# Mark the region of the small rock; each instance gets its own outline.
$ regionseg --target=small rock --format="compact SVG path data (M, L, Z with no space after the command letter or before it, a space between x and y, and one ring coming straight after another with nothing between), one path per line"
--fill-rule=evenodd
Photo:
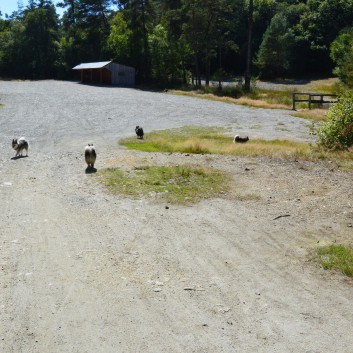
M165 206L165 209L169 209L169 206Z

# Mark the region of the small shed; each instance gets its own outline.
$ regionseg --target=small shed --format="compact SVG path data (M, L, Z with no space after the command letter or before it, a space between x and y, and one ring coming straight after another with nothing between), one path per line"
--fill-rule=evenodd
M79 70L81 75L81 82L95 83L116 85L125 86L131 86L135 84L135 68L115 63L111 61L103 61L105 62L82 63L74 67L73 70Z

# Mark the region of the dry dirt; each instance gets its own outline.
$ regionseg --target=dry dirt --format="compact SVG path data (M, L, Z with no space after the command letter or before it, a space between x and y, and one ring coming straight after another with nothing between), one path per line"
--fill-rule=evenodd
M242 118L247 116L248 132L252 132L251 114L255 114L267 137L271 129L276 136L282 132L275 127L282 121L290 127L293 139L305 139L302 121L284 112L257 110L225 104L126 89L87 86L55 81L29 82L0 82L0 101L5 104L0 110L1 131L0 184L0 352L9 353L163 353L304 352L353 353L352 321L353 282L340 274L323 270L312 258L316 247L334 242L351 244L353 229L352 172L338 170L333 163L318 163L218 156L144 153L125 150L116 144L118 138L132 135L135 125L142 125L147 130L200 123L218 126L223 123L236 131ZM86 174L83 153L84 145L93 141L98 149L97 169L119 165L162 164L194 164L211 166L233 174L233 191L217 199L205 200L195 205L168 205L153 197L133 199L110 195L97 181L95 174ZM25 134L30 144L29 157L12 159L11 139ZM260 135L262 130L258 125L254 134Z

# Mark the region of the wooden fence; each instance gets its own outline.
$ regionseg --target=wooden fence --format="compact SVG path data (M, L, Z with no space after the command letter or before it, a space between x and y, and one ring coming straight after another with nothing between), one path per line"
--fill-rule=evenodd
M293 103L293 108L291 109L295 110L296 101L297 102L308 102L308 108L311 109L311 105L314 104L318 104L322 106L325 103L333 103L337 101L337 95L333 94L310 93L309 93L293 93L292 97Z

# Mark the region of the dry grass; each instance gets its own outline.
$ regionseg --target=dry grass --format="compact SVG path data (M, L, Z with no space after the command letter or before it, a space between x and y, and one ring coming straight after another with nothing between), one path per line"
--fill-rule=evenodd
M215 95L211 93L202 93L198 91L189 91L171 90L170 92L177 95L182 95L211 100L241 105L258 108L279 109L288 109L291 107L291 103L285 104L278 102L272 97L275 95L279 96L279 90L272 95L268 93L261 93L260 97L254 98L253 93L251 97L243 96L239 98L225 97ZM291 97L291 93L288 93L288 97ZM283 91L281 95L283 98Z
M156 131L145 135L145 140L138 140L134 137L124 139L118 142L130 149L138 150L148 152L159 152L201 154L217 154L234 155L248 157L257 157L264 156L272 158L279 158L293 160L309 160L313 161L322 160L330 160L332 167L337 167L347 169L353 168L353 153L341 151L334 152L330 152L323 150L316 146L307 143L284 140L251 140L245 144L234 144L231 137L226 135L227 129L203 127L186 126L181 128Z
M337 78L328 78L330 79L316 80L311 82L304 86L303 88L307 89L307 90L319 93L334 94L338 92L339 88L339 79Z
M234 103L237 104L252 107L258 108L277 109L286 109L290 108L290 105L286 105L282 103L274 103L272 99L272 101L266 101L266 97L263 97L258 99L254 99L246 97L240 97L242 98L234 99Z
M328 110L322 109L310 109L312 110L305 109L301 109L303 110L295 111L297 112L290 114L293 116L311 120L313 121L320 122L325 120Z
M300 85L294 85L288 86L288 89L282 90L276 90L255 88L249 93L245 93L240 87L227 88L225 87L222 92L213 87L203 88L199 90L171 90L168 92L179 95L183 95L235 104L258 108L279 109L292 109L292 93L297 92L313 92L331 94L335 94L339 89L339 80L336 78L329 78L331 79L318 80L312 81L306 84ZM307 108L307 103L297 103L300 108ZM310 119L312 113L309 113L306 118Z

